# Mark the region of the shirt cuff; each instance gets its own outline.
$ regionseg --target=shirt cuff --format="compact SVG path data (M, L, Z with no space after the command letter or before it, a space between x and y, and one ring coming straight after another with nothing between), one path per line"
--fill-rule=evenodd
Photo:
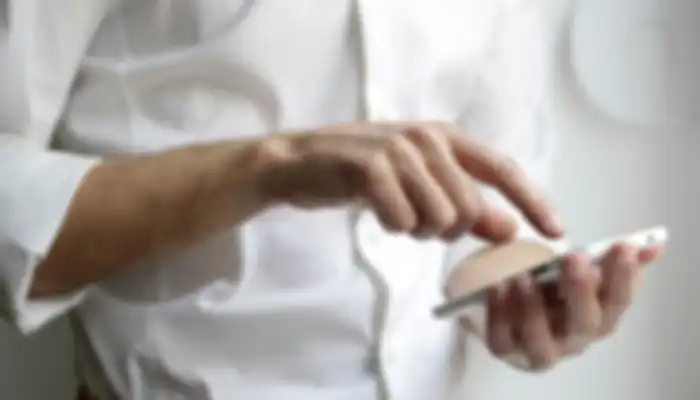
M24 334L32 333L78 304L86 296L87 288L72 294L36 300L28 297L36 269L51 248L74 196L87 173L99 163L98 159L45 151L25 146L12 146L0 149L0 290L0 312Z

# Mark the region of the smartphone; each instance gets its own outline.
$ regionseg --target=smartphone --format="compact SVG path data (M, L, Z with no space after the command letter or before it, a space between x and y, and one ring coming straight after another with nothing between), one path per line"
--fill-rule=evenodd
M599 259L614 245L618 243L628 243L635 246L643 247L666 244L668 237L668 233L666 227L658 226L652 228L595 242L586 246L574 247L564 253L581 252L594 259ZM448 301L434 308L433 315L439 319L449 318L462 314L474 306L482 304L486 300L490 286L463 295L457 298ZM556 280L559 274L561 263L564 255L558 255L548 261L523 269L532 275L536 282L543 284Z

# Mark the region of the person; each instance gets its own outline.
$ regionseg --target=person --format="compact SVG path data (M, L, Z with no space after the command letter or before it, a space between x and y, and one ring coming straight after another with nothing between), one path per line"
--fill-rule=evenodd
M551 305L527 275L493 290L484 320L437 321L429 310L445 299L443 289L456 262L486 243L527 236L556 245L566 229L543 193L553 144L543 102L546 40L542 22L544 2L536 0L307 0L294 2L242 0L214 1L11 0L2 3L0 125L0 275L7 320L27 335L60 315L70 314L75 326L78 375L85 396L101 399L447 399L458 395L465 360L460 351L472 325L496 356L528 371L542 371L610 333L629 304L641 274L640 266L656 259L661 249L618 245L597 265L578 253L567 256L560 282L560 303ZM551 322L555 316L564 324L558 330Z

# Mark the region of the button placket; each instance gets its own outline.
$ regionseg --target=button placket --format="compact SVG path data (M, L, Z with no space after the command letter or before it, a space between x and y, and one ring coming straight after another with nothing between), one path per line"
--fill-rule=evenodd
M414 279L416 256L407 238L393 237L384 231L374 214L368 211L363 211L359 217L356 230L359 249L366 263L376 270L386 282L387 286L394 292L401 294L406 292L412 285Z
M358 214L355 230L357 237L358 249L363 257L365 262L371 266L375 266L382 261L379 258L379 250L382 245L382 239L381 232L376 227L370 213L366 211L360 211Z
M380 286L384 320L382 322L382 348L385 341L391 338L410 306L413 298L412 294L417 285L421 283L421 276L429 266L423 265L423 261L434 251L425 245L420 245L411 242L409 238L392 236L384 231L374 214L368 211L364 211L359 215L356 228L358 251L363 256L363 261L372 272L376 284Z
M388 399L392 390L388 378L387 367L384 363L384 346L387 341L387 326L396 302L394 288L390 287L390 277L386 275L385 266L391 263L391 240L382 230L373 214L367 211L360 211L357 215L355 230L357 250L377 291L378 297L375 316L375 324L376 346L374 350L375 373L377 378L380 399ZM357 0L356 7L362 43L363 91L362 95L364 118L369 121L384 121L392 119L390 98L385 97L391 92L391 76L386 76L387 64L392 60L385 55L387 47L386 37L390 32L387 25L391 11L390 2L371 0Z
M392 64L393 60L385 55L391 48L390 38L391 32L387 25L387 20L384 16L391 13L390 6L387 1L365 0L359 0L358 4L363 30L363 73L364 77L363 88L363 97L365 116L368 121L387 121L398 118L392 107L391 95L393 86L393 76L390 72L394 70Z
M373 121L380 122L384 122L394 120L397 118L397 112L393 111L390 106L391 102L387 96L377 84L373 85L367 85L366 92L366 105L368 118Z

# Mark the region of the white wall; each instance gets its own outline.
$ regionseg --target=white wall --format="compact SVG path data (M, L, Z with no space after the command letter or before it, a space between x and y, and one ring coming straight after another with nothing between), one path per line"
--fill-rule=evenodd
M603 122L578 95L566 64L566 31L562 30L555 47L553 86L551 100L559 118L558 123L561 136L554 183L555 195L569 222L574 243L582 243L663 223L670 229L671 238L665 259L650 270L646 284L629 314L615 337L592 348L584 357L568 362L545 375L529 377L492 362L480 347L474 354L474 372L471 377L475 400L534 398L541 400L616 400L625 399L648 400L693 400L700 397L700 371L694 363L700 356L700 349L695 340L700 335L700 320L693 305L700 303L700 269L696 263L700 260L700 245L694 242L700 221L700 214L693 210L700 201L700 182L696 171L700 171L700 136L691 132L639 132ZM554 14L562 19L568 4L560 0Z
M700 266L694 263L700 259L700 245L694 243L695 227L700 226L700 214L694 215L693 206L700 203L700 183L696 183L694 172L700 170L700 159L696 157L696 149L700 149L700 136L685 132L661 132L643 134L603 125L572 95L565 70L555 70L553 99L558 111L561 136L557 165L556 195L570 223L574 241L583 242L664 222L670 227L672 238L665 260L654 268L638 301L615 338L595 347L582 358L567 363L547 375L533 377L513 372L489 360L482 349L475 350L471 379L475 400L535 398L542 400L615 400L626 399L649 400L694 400L700 395L700 371L694 365L700 354L700 346L695 345L694 338L700 336L700 319L696 316L694 304L700 303L700 291L695 288L700 279ZM61 321L27 341L0 327L0 399L35 400L69 400L72 381L70 370L70 344L65 322ZM567 7L562 0L554 10L556 15Z

